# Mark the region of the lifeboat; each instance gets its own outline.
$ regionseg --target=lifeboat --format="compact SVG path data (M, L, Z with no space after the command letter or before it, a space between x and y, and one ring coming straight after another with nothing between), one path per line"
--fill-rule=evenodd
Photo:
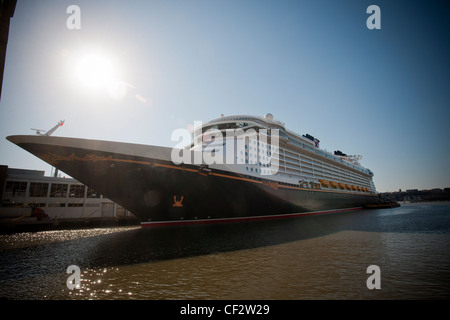
M339 188L341 189L345 189L345 185L342 183L338 183Z
M345 184L345 188L348 190L351 190L351 185L347 184Z
M320 184L325 187L329 187L329 183L330 184L328 180L320 179L319 180Z

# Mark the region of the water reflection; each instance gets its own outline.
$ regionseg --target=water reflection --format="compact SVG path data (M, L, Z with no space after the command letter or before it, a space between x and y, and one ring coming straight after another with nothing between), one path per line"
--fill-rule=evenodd
M450 241L449 206L434 207L425 212L416 205L388 210L377 210L276 221L157 229L142 229L138 227L60 231L0 236L0 296L16 299L338 299L448 297L448 290L443 290L442 281L450 277ZM376 292L366 289L366 267L371 264L378 264L383 272L383 290ZM65 272L69 264L81 267L81 289L68 291L66 284L68 276Z

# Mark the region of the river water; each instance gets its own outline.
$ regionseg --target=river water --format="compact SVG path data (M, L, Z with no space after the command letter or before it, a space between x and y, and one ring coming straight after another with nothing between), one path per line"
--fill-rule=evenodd
M336 299L450 299L450 203L416 203L390 209L367 210L273 221L154 229L143 229L135 226L107 228L20 233L0 235L0 297L10 299L66 300L70 299L207 300L251 300L256 299L285 300ZM68 266L78 266L80 271L80 287L69 290L67 282L72 273L67 273ZM368 278L371 282L379 284L380 288L368 289ZM372 264L379 268L377 272L367 270Z

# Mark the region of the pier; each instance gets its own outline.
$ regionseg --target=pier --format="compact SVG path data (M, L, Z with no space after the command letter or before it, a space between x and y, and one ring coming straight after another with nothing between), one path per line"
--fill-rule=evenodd
M5 166L0 166L0 193L1 197L0 210L0 230L9 232L71 228L80 228L138 224L138 220L132 213L88 187L74 179L60 176L45 176L45 171L40 171L9 168Z

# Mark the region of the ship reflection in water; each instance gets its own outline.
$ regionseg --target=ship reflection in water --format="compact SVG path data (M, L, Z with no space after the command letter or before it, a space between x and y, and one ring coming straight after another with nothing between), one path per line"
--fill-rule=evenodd
M437 299L450 298L449 283L450 275L450 204L435 203L403 205L399 208L367 210L285 220L205 226L180 227L160 229L144 229L132 227L54 231L0 235L0 296L12 299L289 299ZM366 272L369 265L378 265L381 271L381 289L369 290L365 284L369 276ZM81 289L68 290L66 283L69 276L66 271L70 265L80 266L81 274Z

